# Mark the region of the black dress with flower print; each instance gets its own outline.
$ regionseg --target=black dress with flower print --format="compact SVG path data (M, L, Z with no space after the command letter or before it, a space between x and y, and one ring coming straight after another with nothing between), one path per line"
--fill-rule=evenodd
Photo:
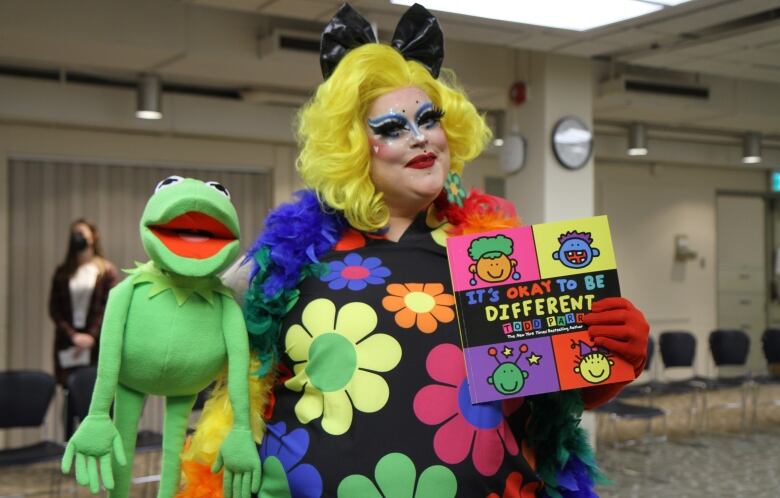
M280 346L283 374L274 391L276 401L260 451L263 468L263 487L259 496L366 498L533 497L540 485L533 469L533 456L522 437L529 410L522 399L474 405L470 403L444 243L446 236L443 227L430 228L432 218L421 214L397 243L350 229L333 250L321 259L331 267L327 275L302 281L300 299L284 320Z

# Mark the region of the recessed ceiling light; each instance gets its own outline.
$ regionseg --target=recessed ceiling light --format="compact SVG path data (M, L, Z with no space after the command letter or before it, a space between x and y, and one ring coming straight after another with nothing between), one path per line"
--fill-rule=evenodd
M690 0L601 0L595 1L571 0L519 1L493 0L425 0L425 7L431 10L504 21L577 31L583 31L615 23L655 12L669 6L680 4ZM414 4L416 0L391 0L392 4L407 5Z

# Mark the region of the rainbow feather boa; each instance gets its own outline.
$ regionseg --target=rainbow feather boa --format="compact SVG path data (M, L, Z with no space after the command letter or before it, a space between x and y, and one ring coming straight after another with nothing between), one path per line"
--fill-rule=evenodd
M252 261L253 267L244 306L254 365L250 388L253 393L253 415L264 413L275 374L269 367L277 363L282 320L299 298L298 284L307 277L321 275L325 269L319 258L332 249L348 225L341 215L324 208L314 192L305 190L296 193L296 201L280 206L267 217L265 229L249 250L245 263ZM579 422L583 409L582 398L576 390L527 398L532 407L528 438L535 451L538 473L544 484L542 495L552 498L589 498L597 496L593 490L595 483L603 480ZM221 479L208 479L208 472L217 449L232 423L232 415L224 392L215 391L205 408L196 432L183 455L185 484L177 498L222 497ZM475 233L518 226L520 222L514 214L508 212L506 201L472 190L461 207L447 201L444 193L434 202L438 219L448 222L447 231L449 235ZM255 440L261 441L262 427L255 426Z

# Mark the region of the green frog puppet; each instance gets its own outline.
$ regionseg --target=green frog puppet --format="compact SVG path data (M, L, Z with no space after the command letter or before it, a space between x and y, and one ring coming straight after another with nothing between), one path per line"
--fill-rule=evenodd
M158 498L172 498L177 491L180 477L180 455L185 439L189 415L199 392L208 386L227 365L228 391L234 414L233 427L221 446L212 472L217 472L224 467L224 489L226 498L249 498L260 486L260 463L249 424L248 366L249 362L248 339L241 309L216 275L233 261L240 251L238 218L227 191L221 184L172 176L160 182L145 208L140 224L141 240L150 261L130 271L130 275L110 292L102 328L97 380L88 414L68 443L62 463L62 471L68 474L75 458L75 472L78 483L98 493L101 479L111 498L126 498L129 492L137 429L146 395L166 396L162 453L162 470ZM113 422L108 414L113 400L114 404Z

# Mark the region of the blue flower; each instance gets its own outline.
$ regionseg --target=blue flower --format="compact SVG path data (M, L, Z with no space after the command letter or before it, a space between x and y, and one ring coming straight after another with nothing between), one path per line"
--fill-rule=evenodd
M368 284L377 285L385 283L385 278L391 275L390 270L386 267L382 266L382 261L376 257L369 257L364 259L357 253L350 253L342 260L337 260L329 262L329 273L319 278L324 282L329 282L328 286L334 290L339 290L346 287L351 290L358 291L366 288Z
M284 422L268 425L259 453L263 466L263 476L264 486L276 489L284 489L284 481L286 479L291 498L310 498L321 497L323 490L322 478L314 466L300 463L308 449L309 443L309 436L304 428L298 428L286 434L286 426Z

